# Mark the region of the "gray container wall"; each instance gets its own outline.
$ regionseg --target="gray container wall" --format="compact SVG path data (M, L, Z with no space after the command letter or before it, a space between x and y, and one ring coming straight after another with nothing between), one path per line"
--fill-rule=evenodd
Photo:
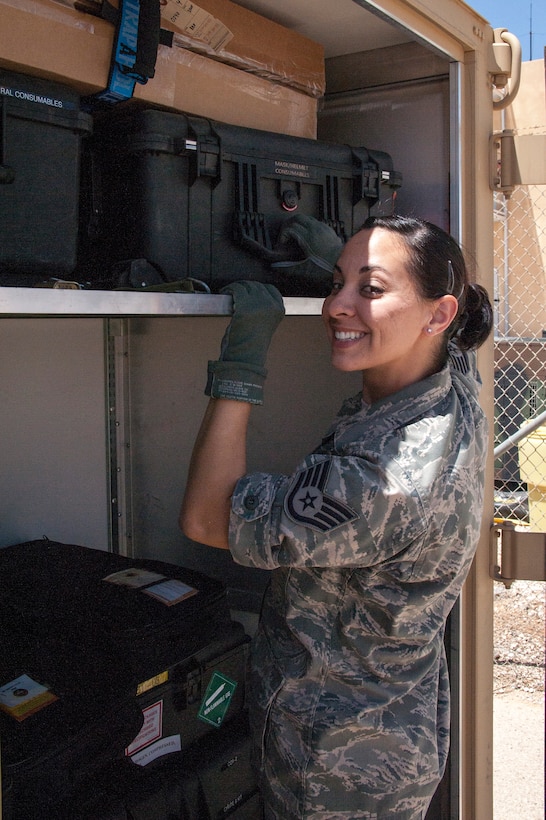
M107 549L109 540L107 488L107 449L105 415L104 333L102 319L68 319L3 319L0 323L0 388L1 402L0 443L0 547L46 536L53 540L67 541Z

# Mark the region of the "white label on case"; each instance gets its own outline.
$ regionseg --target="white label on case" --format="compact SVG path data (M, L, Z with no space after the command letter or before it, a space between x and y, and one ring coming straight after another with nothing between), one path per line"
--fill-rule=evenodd
M181 740L180 735L176 735L164 738L149 746L143 750L131 756L131 760L139 766L145 766L154 760L167 754L181 751Z

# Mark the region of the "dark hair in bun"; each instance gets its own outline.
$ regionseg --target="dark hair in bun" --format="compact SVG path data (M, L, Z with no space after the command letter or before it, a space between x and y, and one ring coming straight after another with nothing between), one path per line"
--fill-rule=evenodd
M450 339L463 351L476 349L488 338L493 325L493 311L487 291L481 285L471 282L463 254L457 242L446 232L434 224L414 218L395 215L368 218L361 229L381 228L398 235L406 246L410 259L409 271L422 298L433 300L447 294L456 296L459 306L456 316L444 335L445 351L447 356L447 344Z

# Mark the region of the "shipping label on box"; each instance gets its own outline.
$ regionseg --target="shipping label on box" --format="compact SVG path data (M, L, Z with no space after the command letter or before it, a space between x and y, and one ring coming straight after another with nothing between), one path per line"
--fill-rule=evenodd
M163 0L161 7L161 21L169 23L178 31L200 41L211 48L214 52L218 52L226 46L233 38L233 33L219 20L189 0Z

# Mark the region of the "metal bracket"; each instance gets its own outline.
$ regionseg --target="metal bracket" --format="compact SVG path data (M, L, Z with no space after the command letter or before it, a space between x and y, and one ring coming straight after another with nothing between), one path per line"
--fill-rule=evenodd
M506 198L510 197L517 185L537 185L546 184L546 135L533 134L529 135L516 135L510 128L505 130L493 133L490 138L490 190L502 192Z
M515 580L525 580L546 581L546 533L529 531L526 527L511 521L496 521L490 529L490 575L493 580L502 581L508 589Z
M510 105L517 94L520 85L522 56L521 55L521 45L517 37L504 28L496 28L494 32L494 41L492 45L490 72L493 86L497 89L506 89L506 93L493 99L493 110L501 110Z

